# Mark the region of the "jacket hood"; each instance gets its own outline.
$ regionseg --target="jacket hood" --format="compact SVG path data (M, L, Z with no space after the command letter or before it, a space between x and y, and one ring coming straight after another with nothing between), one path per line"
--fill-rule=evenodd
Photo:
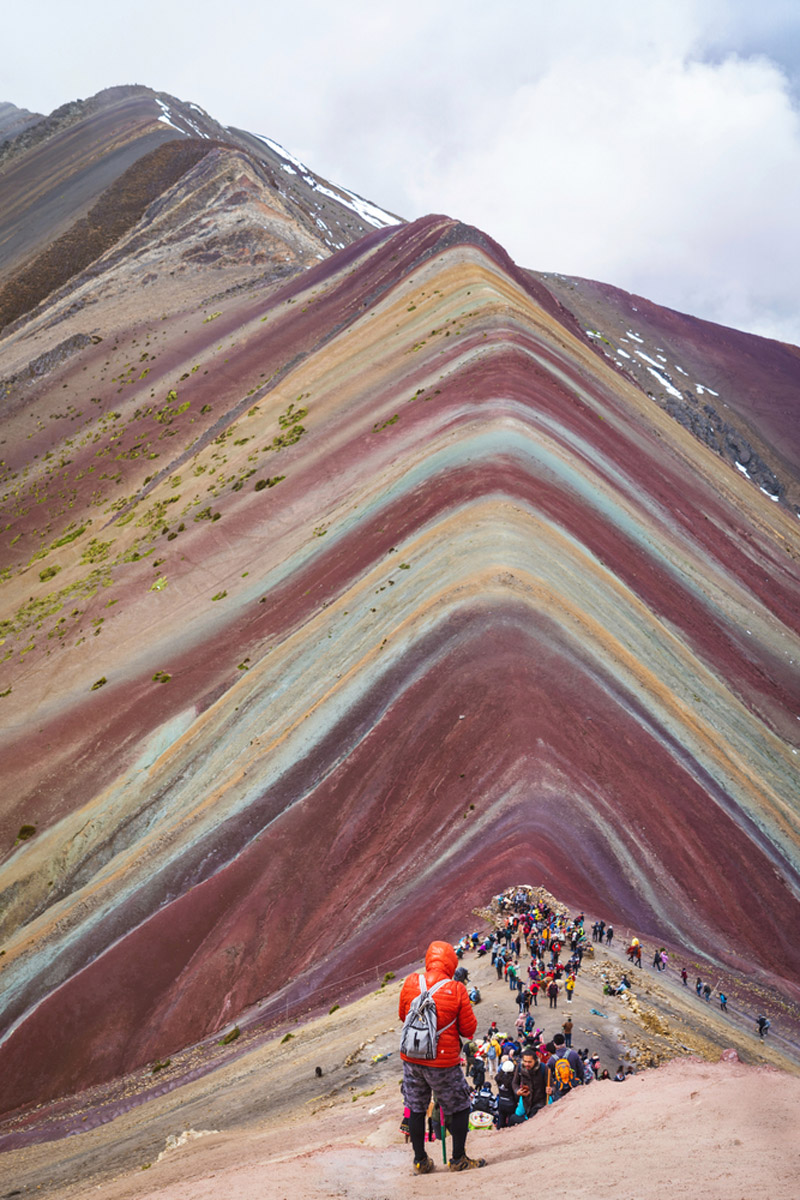
M426 953L425 966L427 973L435 973L448 978L452 977L458 963L458 959L452 944L442 941L434 941L429 946Z

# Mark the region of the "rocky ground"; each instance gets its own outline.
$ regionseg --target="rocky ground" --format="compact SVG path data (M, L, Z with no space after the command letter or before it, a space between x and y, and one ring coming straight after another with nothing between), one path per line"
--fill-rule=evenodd
M623 938L586 959L573 1003L532 1010L549 1038L570 1014L575 1025L574 1044L597 1053L612 1073L619 1062L633 1065L637 1074L624 1085L597 1083L538 1115L532 1123L514 1130L472 1133L470 1149L487 1156L487 1171L455 1179L439 1169L435 1179L413 1179L411 1157L398 1128L402 1113L396 1008L399 979L388 979L371 993L331 1013L285 1026L271 1040L241 1038L216 1052L231 1059L212 1072L198 1075L206 1047L195 1048L154 1075L151 1070L127 1081L122 1089L90 1092L48 1111L33 1112L15 1123L15 1140L46 1130L59 1139L9 1150L2 1158L5 1196L35 1193L72 1200L98 1194L111 1200L201 1200L205 1197L370 1198L421 1195L433 1186L476 1195L487 1186L509 1188L532 1171L569 1183L568 1196L663 1197L676 1179L684 1179L708 1200L786 1200L797 1195L796 1172L800 1162L790 1134L800 1116L800 1067L792 1028L773 1020L773 1033L762 1043L755 1037L751 1012L732 1002L727 1016L681 985L677 956L668 972L658 975L648 966L632 973L633 994L626 999L603 994L604 980L615 981L626 967ZM517 1013L513 996L486 959L470 954L464 960L484 996L477 1010L480 1032L494 1019L510 1028Z

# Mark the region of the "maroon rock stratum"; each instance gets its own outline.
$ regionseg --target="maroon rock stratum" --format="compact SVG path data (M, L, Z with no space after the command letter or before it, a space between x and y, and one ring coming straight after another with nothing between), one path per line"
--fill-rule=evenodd
M602 285L521 271L489 236L441 215L406 224L307 170L271 142L220 126L199 108L144 88L118 88L59 110L0 146L0 396L2 400L2 706L0 1110L8 1111L114 1078L227 1027L255 1004L264 1023L374 978L375 963L413 961L432 933L460 932L475 901L516 877L538 878L557 896L693 950L793 1004L800 1001L798 764L800 697L800 353L797 348L710 325Z

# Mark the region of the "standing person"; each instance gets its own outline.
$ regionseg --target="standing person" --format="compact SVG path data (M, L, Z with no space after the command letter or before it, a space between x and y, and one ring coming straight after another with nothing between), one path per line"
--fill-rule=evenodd
M466 1062L466 1073L474 1076L473 1070L475 1065L478 1048L478 1043L472 1036L465 1044L463 1048Z
M703 987L703 995L707 1003L710 1002L710 997L712 989L709 983L706 983Z
M695 990L698 997L702 994L702 981L700 977L696 978Z
M606 945L610 945L613 939L614 933L613 925L609 924L606 930Z
M719 997L720 1007L722 1011L727 1013L727 998L724 992L720 992Z
M585 1066L582 1059L577 1050L566 1048L564 1034L556 1034L552 1043L553 1051L548 1061L547 1066L550 1081L555 1099L559 1099L574 1087L583 1085L587 1078L591 1073L590 1068Z
M681 971L681 977L684 988L688 986L688 972L684 966Z
M567 1020L563 1023L562 1027L564 1034L565 1044L567 1048L572 1048L572 1043L573 1023L571 1018L567 1018Z
M529 1044L523 1047L520 1065L516 1069L513 1079L513 1086L515 1094L522 1099L525 1117L531 1117L541 1108L546 1106L548 1095L552 1094L552 1088L547 1085L547 1068L544 1063L538 1062L535 1047Z
M757 1016L757 1031L762 1041L764 1036L767 1033L770 1027L770 1021L762 1015Z
M452 1155L449 1167L452 1172L485 1166L485 1160L467 1158L466 1147L470 1107L470 1090L459 1064L462 1038L472 1038L477 1028L477 1020L464 984L452 978L458 963L453 945L442 941L433 941L426 952L424 976L414 972L406 978L400 993L399 1018L404 1022L413 1001L420 993L422 984L431 989L437 1017L438 1037L435 1060L419 1060L401 1052L403 1063L403 1089L405 1102L410 1111L409 1131L414 1153L414 1174L427 1174L435 1168L425 1150L425 1114L433 1092L449 1119L452 1138Z
M557 1008L557 1003L559 991L559 987L554 978L548 986L547 993L549 1000L549 1008Z
M515 1116L515 1111L517 1104L517 1099L513 1086L513 1075L515 1068L511 1060L503 1062L496 1081L498 1094L497 1099L497 1127L501 1129L516 1123Z
M499 1060L499 1043L494 1035L487 1038L482 1048L484 1061L487 1075L489 1079L496 1078Z
M567 997L567 1002L572 1004L573 995L576 984L575 976L573 972L567 979L564 985Z

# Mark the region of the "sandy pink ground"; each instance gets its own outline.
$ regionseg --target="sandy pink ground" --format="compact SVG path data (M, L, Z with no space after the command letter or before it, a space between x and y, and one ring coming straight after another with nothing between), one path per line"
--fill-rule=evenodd
M486 1169L452 1176L437 1160L437 1172L425 1178L413 1178L410 1152L398 1134L398 1105L378 1095L268 1132L207 1135L170 1152L148 1169L102 1186L103 1200L203 1200L225 1196L226 1200L319 1200L342 1197L360 1200L401 1197L514 1195L544 1188L572 1200L609 1196L622 1200L658 1200L690 1193L708 1200L791 1200L800 1195L798 1132L800 1125L800 1080L768 1068L684 1060L633 1077L626 1084L598 1083L561 1102L518 1129L471 1133L469 1150L487 1157Z

